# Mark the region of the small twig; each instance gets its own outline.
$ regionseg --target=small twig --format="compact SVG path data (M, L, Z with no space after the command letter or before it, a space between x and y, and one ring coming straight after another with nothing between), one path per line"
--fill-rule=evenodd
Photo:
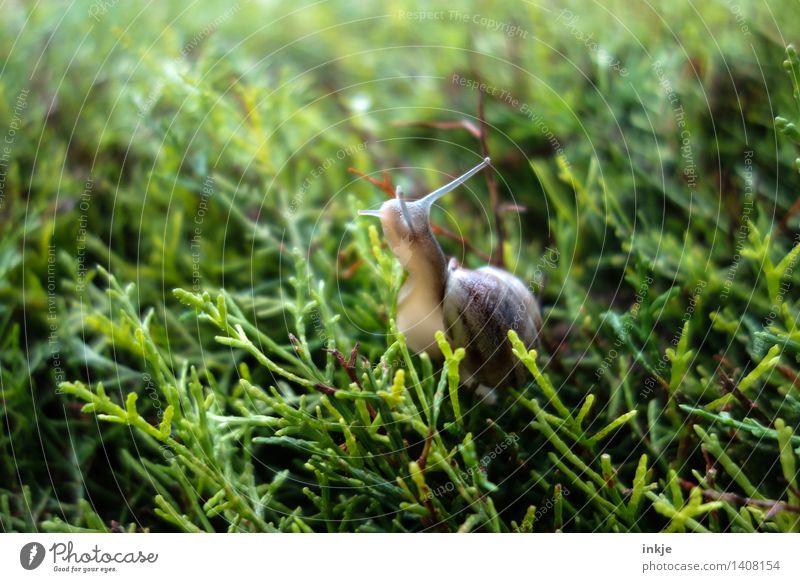
M692 432L690 429L685 435L681 437L678 443L677 457L680 459L685 459L689 457L689 452L693 446L692 440L690 435Z
M359 381L355 375L355 367L357 360L360 345L357 341L351 351L348 362L348 370L353 370L353 375L352 380L358 384Z
M348 360L346 360L343 354L337 348L325 348L324 351L331 353L346 372L351 382L355 383L360 389L363 389L360 379L358 377L356 367L356 361L360 344L357 342L352 349Z
M522 213L527 212L528 208L525 206L513 203L502 203L499 208L501 213L504 214L509 212Z
M800 513L800 506L794 506L782 501L744 497L734 493L728 492L720 492L708 489L702 489L702 495L707 499L725 501L739 505L750 505L768 509L767 516L770 517L779 512L784 511L794 513ZM688 491L700 486L685 479L679 478L678 481L680 486Z
M481 134L480 129L471 122L465 119L460 120L444 121L399 121L392 124L396 127L413 126L434 128L435 129L465 129L476 138L480 139Z
M729 393L734 395L737 399L746 409L751 410L757 408L757 404L741 392L738 388L734 380L723 371L720 371L720 383L723 393Z
M701 447L701 451L705 461L706 465L706 480L708 484L713 487L715 483L716 470L714 466L714 461L710 455L705 447Z
M789 366L783 365L778 365L777 370L792 383L795 388L800 389L800 375L792 370Z
M304 350L301 343L297 337L293 334L289 332L288 336L293 348L295 352L299 357L303 357Z
M358 376L357 363L360 345L357 341L350 353L349 357L346 361L343 354L337 348L324 349L324 351L331 353L346 372L351 382L355 384L359 389L363 391L363 386ZM372 404L367 403L367 408L372 420L376 419L377 413Z
M430 496L426 496L420 500L424 506L428 511L430 515L430 520L426 520L428 525L435 527L442 528L443 524L439 519L437 511L431 500Z
M496 248L490 255L480 254L484 259L495 266L504 267L503 249L506 236L502 216L508 211L525 212L526 208L518 205L501 203L493 167L486 167L484 173L489 191L491 204L497 233L497 243ZM479 140L483 157L490 157L487 137L488 133L484 110L484 93L478 92L478 112L479 126L465 119L446 121L424 121L396 122L394 126L414 126L429 127L439 129L466 129L471 135Z
M427 463L427 459L429 454L432 443L433 433L433 428L429 427L428 433L425 439L425 443L421 454L417 462L420 469L423 473L425 471Z
M732 393L734 396L747 411L753 413L761 418L768 426L772 426L772 421L760 408L757 403L745 395L739 388L735 381L722 370L720 373L720 382L723 393Z
M386 193L391 198L395 198L395 187L390 178L389 173L386 169L382 171L383 180L379 180L368 175L353 167L348 167L347 171L365 179Z
M295 335L289 332L288 336L293 348L295 352L298 356L302 357L304 351L301 343ZM329 396L333 396L336 392L336 388L320 383L314 383L314 388L323 393Z
M778 230L786 230L788 222L792 216L800 211L800 199L797 199L792 205L783 216L778 225Z
M338 349L334 348L324 348L323 351L330 353L333 355L342 367L346 368L347 366L346 362L342 353Z
M701 451L706 464L706 468L705 481L708 486L712 488L715 486L716 477L717 471L715 467L715 462L709 453L706 447L702 446ZM718 520L718 512L715 508L711 513L712 517L715 522Z
M500 207L500 200L494 170L491 166L487 166L484 171L490 195L490 199L497 232L497 240L496 251L492 253L492 264L501 268L504 268L504 258L503 253L505 237L504 225L502 219L502 213ZM483 92L478 92L478 116L480 124L480 132L479 139L483 158L490 157L490 153L487 140L488 128L485 118L484 96Z
M314 388L323 393L329 396L334 396L337 390L334 388L321 383L315 383Z
M726 371L720 371L720 383L723 394L733 394L737 399L748 411L758 409L758 405L741 392L736 383ZM720 363L726 370L733 374L736 369L729 359L718 354L713 356L713 359ZM771 422L767 418L767 423Z
M364 264L364 260L361 258L357 258L354 262L345 268L343 264L342 267L343 269L341 277L346 280L352 277L359 268ZM344 253L339 253L340 265L346 257L345 258Z
M719 354L713 355L713 359L718 362L722 365L726 367L727 370L734 372L736 367L731 363L729 359L723 355Z
M464 238L453 232L443 227L436 224L432 224L431 227L434 234L439 234L458 242L467 250L474 253L489 263L491 260L490 256L476 248Z

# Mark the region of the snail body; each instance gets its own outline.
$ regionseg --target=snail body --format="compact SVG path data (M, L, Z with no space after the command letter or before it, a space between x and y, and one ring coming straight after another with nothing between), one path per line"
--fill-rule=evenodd
M536 345L541 322L537 300L522 282L508 271L492 266L485 266L475 270L462 267L454 257L448 261L433 234L430 224L430 210L434 202L491 163L488 157L483 162L446 185L416 201L405 201L398 187L396 197L385 202L379 210L361 210L360 214L380 217L383 231L390 248L408 274L398 296L397 327L406 337L408 346L417 353L427 352L434 359L442 358L435 336L436 331L442 330L449 341L466 351L462 363L462 379L475 381L490 387L522 383L526 377L524 369L513 354L507 334L510 329L515 330L524 344L530 348Z

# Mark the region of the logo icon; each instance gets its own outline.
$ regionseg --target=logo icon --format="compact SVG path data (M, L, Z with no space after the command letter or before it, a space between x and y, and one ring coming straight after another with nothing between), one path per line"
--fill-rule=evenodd
M33 570L40 566L45 557L45 549L43 545L37 542L30 542L23 546L20 552L20 562L23 568L27 570Z

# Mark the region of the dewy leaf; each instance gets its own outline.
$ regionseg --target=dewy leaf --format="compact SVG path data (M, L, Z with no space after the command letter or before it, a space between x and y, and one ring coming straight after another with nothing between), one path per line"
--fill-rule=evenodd
M447 379L450 398L456 420L459 425L463 424L460 407L458 390L460 381L459 367L461 362L465 356L465 350L460 347L453 352L442 331L437 331L435 335L438 344L445 358L445 372Z
M774 344L769 350L766 355L752 371L739 381L738 387L741 392L746 393L759 379L777 366L781 360L779 355L780 347Z
M637 410L632 410L615 419L605 427L596 433L591 439L592 441L597 442L601 440L606 436L613 432L617 428L635 417L637 413Z
M532 349L529 352L514 330L510 329L508 332L508 337L512 344L512 350L514 354L528 369L534 377L538 385L549 401L556 409L562 417L573 425L577 425L571 413L563 403L559 397L557 392L549 380L539 369L536 363L537 352Z
M665 353L672 364L669 388L670 394L674 396L685 379L686 374L690 363L695 355L694 351L689 349L689 345L688 341L689 335L689 321L686 321L683 327L681 335L675 350L668 348Z

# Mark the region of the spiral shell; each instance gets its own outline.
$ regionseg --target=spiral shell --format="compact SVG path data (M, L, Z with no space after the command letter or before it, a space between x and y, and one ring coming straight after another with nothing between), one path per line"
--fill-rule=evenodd
M446 335L454 345L465 348L466 355L462 363L462 379L471 379L491 387L522 384L527 379L527 372L513 353L507 334L512 328L528 348L537 346L541 320L537 301L527 287L516 277L504 270L491 266L487 266L474 270L462 268L454 258L450 260L443 301L443 315Z

